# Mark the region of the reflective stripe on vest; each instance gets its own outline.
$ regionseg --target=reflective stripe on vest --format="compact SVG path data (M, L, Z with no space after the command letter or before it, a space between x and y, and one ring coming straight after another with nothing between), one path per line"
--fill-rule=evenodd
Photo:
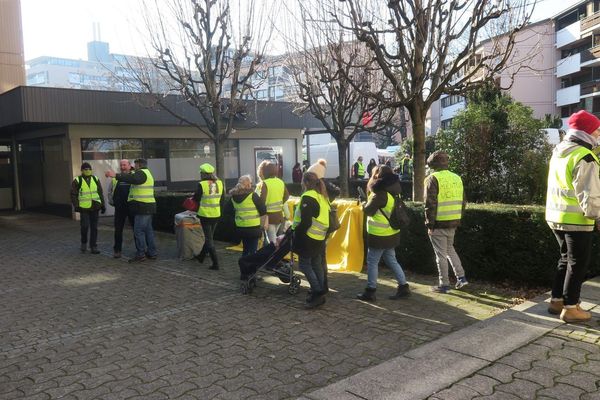
M204 180L200 182L202 190L202 194L199 207L197 214L202 217L213 218L219 218L221 215L220 201L223 194L223 183L219 180L214 181L208 180Z
M431 175L437 179L439 189L438 194L436 221L451 221L460 220L462 216L463 194L464 192L462 180L458 175L446 170L431 173Z
M546 221L555 223L571 225L593 226L595 221L592 219L585 217L584 213L580 206L574 190L572 174L574 168L583 158L589 154L593 157L596 162L600 163L598 159L592 151L584 147L579 147L570 153L564 156L553 154L550 163L548 178L548 184L545 215Z
M144 168L140 169L140 171L144 172L146 176L146 181L142 184L132 184L130 189L128 198L128 202L134 201L144 203L155 203L154 190L154 179L152 175L148 169Z
M383 209L379 209L373 216L367 216L367 232L372 235L379 236L390 236L398 233L401 230L394 229L390 226L389 221L394 205L394 200L393 196L389 193L387 193L387 200L386 205ZM372 192L369 196L370 201L374 195Z
M319 214L317 218L312 217L311 225L307 231L307 236L315 240L321 241L325 240L328 228L329 228L329 214L330 206L328 201L325 197L314 190L309 190L302 194L302 195L295 210L292 228L295 229L301 221L301 212L300 207L303 197L310 197L316 200L319 205Z
M357 161L358 167L357 175L360 176L364 176L365 174L365 168L363 163Z
M266 204L267 212L270 213L283 212L283 199L285 191L285 183L280 179L275 177L273 178L269 178L264 180L264 185L266 185L267 191Z
M246 197L242 202L238 203L232 199L232 203L234 207L235 211L235 223L237 227L256 227L260 226L260 216L258 211L253 201L253 193L249 193Z
M98 193L98 188L96 184L96 176L90 176L90 182L89 186L84 178L80 176L75 179L81 181L78 198L79 202L79 207L83 209L90 209L92 206L92 201L95 201L101 203L100 197Z

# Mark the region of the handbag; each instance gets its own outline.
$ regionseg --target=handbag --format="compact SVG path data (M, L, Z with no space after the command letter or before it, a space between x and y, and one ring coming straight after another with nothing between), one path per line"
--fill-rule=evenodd
M189 211L197 212L199 208L199 205L197 201L195 201L193 197L188 197L183 201L182 206L185 209Z
M333 205L330 205L329 218L329 226L327 232L328 234L334 232L339 229L341 225L337 216L337 207Z

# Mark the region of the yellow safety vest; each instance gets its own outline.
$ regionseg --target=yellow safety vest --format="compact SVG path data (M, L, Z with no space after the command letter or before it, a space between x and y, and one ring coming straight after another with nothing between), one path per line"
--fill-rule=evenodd
M458 175L446 170L435 172L430 175L437 179L439 189L438 194L438 199L436 221L449 221L460 220L462 215L463 195L464 192L462 180Z
M212 218L219 218L221 215L220 201L223 194L223 182L219 180L214 181L204 180L200 182L202 190L202 194L199 207L197 214L201 217Z
M80 187L79 192L78 198L79 202L79 207L83 209L90 209L92 206L92 201L95 201L101 203L100 197L98 193L98 188L96 182L98 178L92 175L90 178L90 182L89 186L85 179L81 175L74 180L77 180Z
M357 173L358 177L363 177L365 174L365 168L363 163L357 161L358 166L358 170Z
M234 207L235 211L235 223L237 227L260 227L260 216L255 204L253 200L253 193L249 193L246 197L242 202L238 203L232 199L232 203Z
M379 236L391 236L400 232L400 230L391 228L389 221L394 205L394 197L389 193L387 193L387 199L386 206L379 210L372 216L367 216L367 232L372 235ZM374 195L372 192L369 196L370 201Z
M146 181L142 184L132 184L130 189L128 198L128 202L136 201L142 203L155 203L154 190L154 179L152 175L148 169L144 168L139 170L144 172L146 176Z
M285 183L279 178L274 177L264 180L264 185L266 185L267 189L266 206L268 214L269 213L283 212L283 199L285 191Z
M585 217L584 213L579 204L574 190L572 173L574 168L580 160L589 154L592 155L595 161L600 164L600 162L596 155L590 150L584 147L580 147L566 155L562 156L554 154L551 159L549 169L545 217L548 222L571 225L594 226L595 220Z
M295 209L294 218L292 229L295 229L301 221L301 212L300 207L303 197L310 197L314 199L318 202L320 210L317 218L312 217L311 225L307 231L307 236L315 240L321 241L325 240L329 224L329 216L330 206L328 201L325 197L314 190L310 190L303 193Z

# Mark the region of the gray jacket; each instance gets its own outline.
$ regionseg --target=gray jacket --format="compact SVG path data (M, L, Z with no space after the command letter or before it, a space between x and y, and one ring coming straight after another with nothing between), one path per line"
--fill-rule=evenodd
M572 172L574 190L580 206L585 216L591 219L600 220L600 169L598 163L591 157L586 156L575 166ZM591 149L597 145L594 138L582 131L569 129L563 141L557 145L553 152L553 157L564 156L574 151L582 146ZM547 222L551 229L565 231L593 231L594 226L586 226L563 224Z

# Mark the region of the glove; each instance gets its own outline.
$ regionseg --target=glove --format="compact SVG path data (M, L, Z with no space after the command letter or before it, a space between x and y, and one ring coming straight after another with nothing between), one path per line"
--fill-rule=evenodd
M106 207L103 206L101 209L101 213L104 214L105 214L106 210Z

